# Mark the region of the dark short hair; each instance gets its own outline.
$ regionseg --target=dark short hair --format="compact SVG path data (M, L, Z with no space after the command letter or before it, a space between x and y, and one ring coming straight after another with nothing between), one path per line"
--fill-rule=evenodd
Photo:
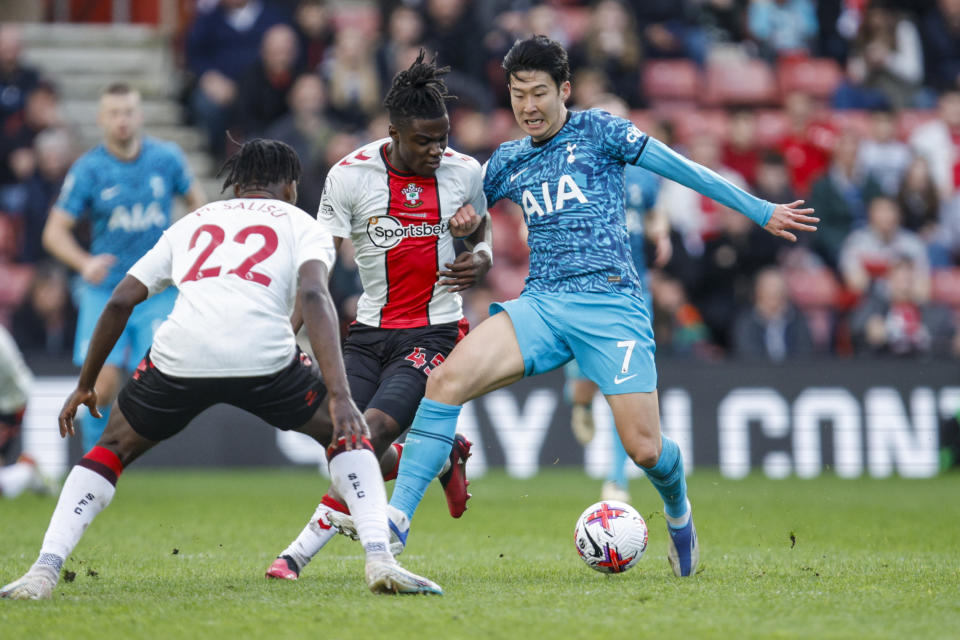
M136 89L126 82L120 81L110 83L102 92L101 95L127 95L136 92Z
M259 138L244 143L237 152L227 159L217 174L218 178L223 172L227 173L222 189L223 192L232 185L236 188L265 187L274 184L284 184L300 180L301 172L301 163L296 151L284 142Z
M559 43L543 35L536 35L523 40L517 40L503 59L502 66L505 71L508 84L513 76L522 71L543 71L549 74L558 88L565 82L570 81L570 68L567 52Z
M448 91L442 77L450 71L450 67L437 67L435 58L429 62L425 61L425 52L421 49L418 56L408 69L398 72L395 77L383 103L393 124L413 119L429 119L440 118L447 115L445 100L455 98Z

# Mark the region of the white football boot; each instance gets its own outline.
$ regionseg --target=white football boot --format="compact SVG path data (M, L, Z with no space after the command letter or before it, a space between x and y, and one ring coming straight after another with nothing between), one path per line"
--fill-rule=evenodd
M0 598L4 598L20 600L31 600L50 599L59 579L59 574L50 567L38 567L34 566L24 576L0 589Z
M425 578L416 575L400 566L395 560L368 560L365 569L367 585L374 594L424 594L443 595L443 590L439 585Z

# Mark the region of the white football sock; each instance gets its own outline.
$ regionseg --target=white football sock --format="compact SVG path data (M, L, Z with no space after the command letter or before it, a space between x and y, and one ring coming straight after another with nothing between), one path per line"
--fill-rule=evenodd
M80 540L87 527L102 510L110 503L115 492L115 486L103 476L85 467L74 466L65 482L45 536L41 550L41 559L51 554L63 561L68 557Z
M388 546L389 532L386 513L387 499L379 463L372 451L365 449L354 449L337 454L329 461L329 469L333 484L351 512L358 536L369 559L392 561Z
M0 468L0 495L6 498L14 498L20 495L25 490L33 485L36 469L35 465L25 462L17 462L17 463Z
M297 564L300 572L324 546L328 542L337 535L338 529L330 525L326 514L330 508L323 504L319 504L311 519L294 541L279 555L291 556Z
M686 509L685 514L677 518L674 518L668 515L665 510L664 514L666 521L671 528L678 529L685 527L691 518L692 512L689 500L688 498L686 501Z

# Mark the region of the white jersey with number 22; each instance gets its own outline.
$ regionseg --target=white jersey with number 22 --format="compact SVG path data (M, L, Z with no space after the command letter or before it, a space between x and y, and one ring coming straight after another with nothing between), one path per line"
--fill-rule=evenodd
M127 272L145 285L152 295L173 284L180 290L173 311L156 331L151 350L151 361L163 374L178 377L243 377L272 374L288 366L297 348L290 320L294 304L299 266L310 260L320 260L331 270L335 254L331 235L303 210L278 200L257 198L241 198L211 203L187 215L165 231L156 245Z

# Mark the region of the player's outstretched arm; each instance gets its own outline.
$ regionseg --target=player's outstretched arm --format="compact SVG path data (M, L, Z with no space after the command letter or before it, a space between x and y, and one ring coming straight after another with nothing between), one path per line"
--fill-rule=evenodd
M787 239L792 242L797 242L797 236L790 231L806 231L813 232L817 230L816 224L820 218L813 217L814 209L810 208L798 209L804 204L804 200L798 200L788 204L780 204L776 206L768 222L764 225L764 229L775 236Z
M713 171L679 154L663 143L653 138L648 138L638 165L690 188L746 216L775 235L795 242L796 238L789 230L816 230L810 223L819 221L806 215L813 213L813 209L799 210L794 208L803 203L799 201L786 205L776 205L753 196ZM799 219L798 215L809 219Z
M329 410L333 425L332 444L344 437L346 449L360 448L360 438L369 436L369 431L361 413L354 403L348 385L340 345L340 336L336 310L327 286L327 269L322 261L310 260L302 264L299 270L300 282L299 294L302 314L308 337L328 392Z
M66 400L60 412L58 420L61 436L75 435L74 421L77 410L81 404L86 405L95 417L102 417L97 409L97 396L94 385L106 359L122 333L135 306L148 297L147 287L133 276L127 274L114 290L101 315L93 332L87 354L83 364L76 388Z

